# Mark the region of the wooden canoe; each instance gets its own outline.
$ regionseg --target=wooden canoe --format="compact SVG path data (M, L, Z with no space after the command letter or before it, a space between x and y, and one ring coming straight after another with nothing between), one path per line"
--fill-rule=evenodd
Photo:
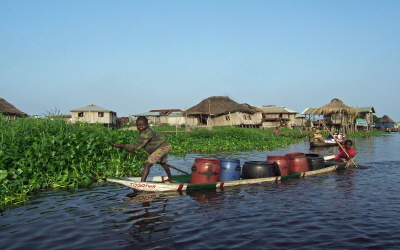
M308 135L292 135L280 134L278 135L286 137L299 138L303 138L307 136Z
M148 177L146 182L140 182L141 177L112 177L106 178L106 181L117 183L134 189L138 191L153 192L158 192L177 191L201 189L214 188L220 188L241 185L269 182L278 182L293 178L307 177L323 173L331 172L337 170L344 170L347 166L345 162L337 165L326 159L332 159L333 155L324 157L326 167L321 169L299 173L292 173L289 175L250 179L245 179L223 182L193 184L189 183L191 176L190 174L186 175L175 175L173 177L176 182L172 183L164 182L167 178L166 176L160 176Z
M339 145L335 142L310 142L310 148L319 147L324 147L337 146ZM343 146L343 141L341 141L340 142Z

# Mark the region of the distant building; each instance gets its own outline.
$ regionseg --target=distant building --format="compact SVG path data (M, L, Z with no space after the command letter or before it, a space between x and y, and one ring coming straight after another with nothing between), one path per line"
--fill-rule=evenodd
M360 128L364 127L369 130L370 129L371 129L374 124L373 119L373 115L375 112L374 108L372 106L368 106L366 107L353 107L357 112L357 117L362 117L356 119L356 124L358 128ZM317 114L317 109L319 108L306 108L301 114L306 116L308 120L312 121L316 121L320 119L324 119L325 115ZM337 118L337 117L341 118L342 114L340 112L334 115L328 115L327 117ZM338 124L342 124L342 120L339 120ZM317 123L313 125L319 125L319 123ZM328 122L329 120L331 118L328 118ZM331 120L334 121L336 120Z
M369 130L370 129L372 129L374 122L373 115L375 112L374 108L371 106L367 107L353 107L357 110L359 119L358 117L356 120L356 123L357 127L364 127Z
M80 108L72 110L70 110L72 118L72 122L78 122L97 123L101 123L108 126L115 126L117 125L117 121L116 112L109 110L103 108L93 104Z
M376 123L374 126L375 128L386 129L384 130L389 130L393 128L396 128L397 130L397 123L388 116L386 115L385 115L381 118L380 119L380 123Z
M206 126L210 127L215 126L238 126L249 127L258 126L254 119L256 119L254 115L258 112L253 108L246 104L240 104L232 100L226 96L213 96L203 100L198 104L190 108L183 112L183 114L185 117L187 126ZM261 115L261 111L257 113Z
M262 128L263 128L286 127L291 128L298 126L303 126L304 124L304 117L297 117L298 112L288 109L284 107L280 107L273 105L266 105L268 106L263 106L258 108L262 113Z
M183 111L179 109L161 109L159 110L151 110L148 112L141 113L137 114L134 115L135 119L140 116L144 116L148 119L149 123L156 124L180 125L185 124L185 117L183 117L182 113Z
M21 111L11 104L4 99L2 98L0 98L0 113L1 113L6 117L8 121L13 120L14 120L19 117L26 117L27 115L27 114Z

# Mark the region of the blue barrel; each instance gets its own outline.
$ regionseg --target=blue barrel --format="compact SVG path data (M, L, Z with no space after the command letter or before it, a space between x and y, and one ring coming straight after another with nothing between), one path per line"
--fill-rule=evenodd
M220 159L220 182L224 182L228 181L239 180L241 171L240 161L241 160L237 159L218 158L219 161Z

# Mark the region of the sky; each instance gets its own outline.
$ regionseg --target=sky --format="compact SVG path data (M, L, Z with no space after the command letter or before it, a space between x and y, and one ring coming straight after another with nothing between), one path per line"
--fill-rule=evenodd
M387 115L396 121L400 121L400 0L334 0L328 1L292 0L200 0L132 0L128 1L116 0L52 0L42 1L0 0L0 96L20 110L30 115L53 114L69 114L71 110L92 104L117 112L118 117L128 116L156 109L187 109L212 96L226 96L239 103L245 103L258 107L265 105L281 106L300 113L307 107L317 108L329 103L334 98L340 98L347 106L358 107L373 106L378 117Z

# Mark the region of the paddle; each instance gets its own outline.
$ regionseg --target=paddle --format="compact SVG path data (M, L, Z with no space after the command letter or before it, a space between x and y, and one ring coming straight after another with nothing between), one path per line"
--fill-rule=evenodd
M320 122L325 128L339 146L344 152L347 156L351 162L352 163L353 163L355 167L358 167L354 161L347 152L343 146L337 139L338 138L335 138L333 134L327 127L323 121L320 121Z
M132 153L139 157L143 159L147 159L147 157L145 157L136 153L135 151L124 148L124 150L125 150L130 153ZM185 174L189 174L189 173L178 168L170 165L171 164L166 164L170 167ZM105 142L113 146L115 145L114 143L107 141Z

